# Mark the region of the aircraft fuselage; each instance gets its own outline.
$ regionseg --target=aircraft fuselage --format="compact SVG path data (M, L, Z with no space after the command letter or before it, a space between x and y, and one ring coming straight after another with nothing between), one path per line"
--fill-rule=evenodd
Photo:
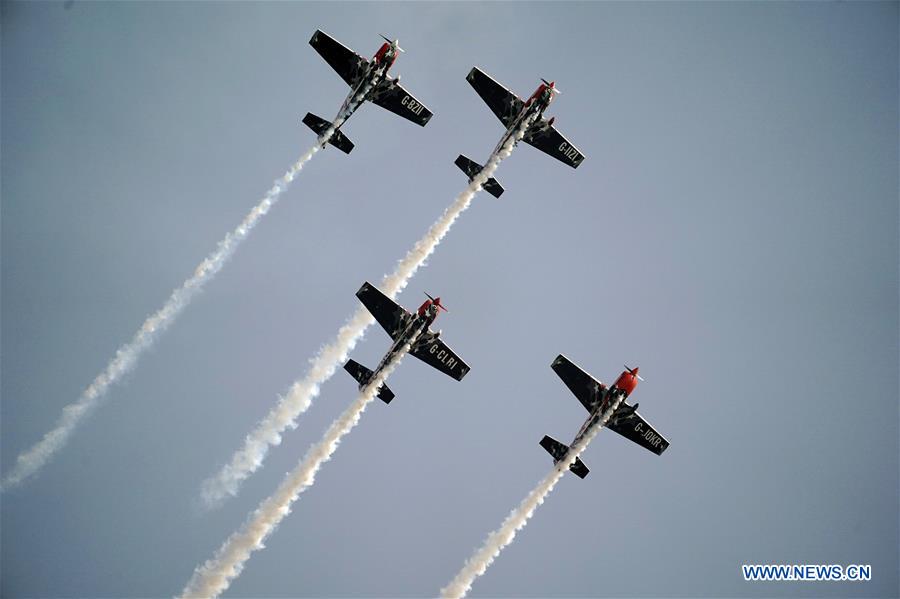
M579 430L569 447L574 447L596 427L599 425L605 413L611 409L613 414L625 399L628 396L620 390L613 388L608 390L606 396L601 404L585 421Z
M605 414L615 414L619 407L637 386L637 368L633 371L627 370L623 372L613 385L605 391L604 397L583 424L576 435L570 447L574 447L596 427L600 424ZM635 405L630 411L634 411Z
M548 108L552 98L553 92L551 88L542 84L529 99L525 103L520 113L509 126L492 153L492 155L498 152L516 133L522 125L524 121L529 120L529 125L541 119L544 111Z
M420 337L423 333L427 332L430 326L436 318L438 310L437 306L427 301L409 323L401 332L373 372L372 377L368 380L373 380L401 351L406 345ZM368 382L359 384L360 391L369 383Z
M380 82L387 78L387 74L399 54L397 50L392 44L384 43L369 63L367 71L355 88L353 88L343 103L334 120L343 124L372 94Z

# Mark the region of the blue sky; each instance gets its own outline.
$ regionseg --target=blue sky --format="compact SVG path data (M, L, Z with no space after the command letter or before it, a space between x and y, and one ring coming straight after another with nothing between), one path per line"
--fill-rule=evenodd
M563 90L548 114L588 158L576 172L524 145L495 174L507 191L499 202L482 193L398 301L412 308L424 291L440 296L451 311L439 320L445 339L473 368L461 384L408 359L389 382L397 397L389 406L375 404L229 592L228 596L433 596L552 465L537 443L545 433L568 441L586 415L548 366L562 352L608 383L625 363L641 366L640 412L673 443L661 458L603 431L583 456L592 475L563 480L526 529L473 588L472 596L895 596L898 591L898 107L897 3L73 3L5 3L2 8L2 243L2 472L49 428L136 329L315 139L299 121L308 110L330 118L346 95L346 86L306 43L318 27L368 57L386 34L406 48L393 70L436 115L424 130L368 104L343 127L357 147L349 157L330 149L317 155L237 254L38 478L1 498L0 592L5 596L171 596L263 499L355 395L355 382L341 371L235 500L207 515L195 508L201 480L215 472L358 305L354 292L364 280L379 281L466 184L453 162L459 152L483 162L503 129L463 78L475 64L524 97L545 77ZM874 581L856 584L744 583L741 563L872 563ZM352 357L375 364L390 341L372 328Z

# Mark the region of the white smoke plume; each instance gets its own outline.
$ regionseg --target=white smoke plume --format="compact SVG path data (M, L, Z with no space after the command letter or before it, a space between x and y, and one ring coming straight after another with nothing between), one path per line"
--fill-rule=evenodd
M206 598L220 596L240 573L253 552L262 549L266 539L289 513L292 505L304 491L314 484L316 474L322 465L329 460L337 449L341 439L355 427L369 403L373 400L378 389L398 365L418 336L414 335L410 340L363 389L355 401L333 422L319 442L311 447L298 466L288 474L274 494L267 499L252 513L243 527L229 537L212 558L197 568L182 593L182 597Z
M199 264L192 275L179 288L175 289L162 308L148 317L129 342L121 346L106 367L82 393L77 401L64 407L55 428L46 433L39 442L18 456L12 471L3 479L0 490L5 490L18 485L39 471L65 444L80 423L98 407L107 394L111 386L132 370L143 353L152 346L159 334L170 326L199 291L219 272L241 243L278 200L303 167L327 141L341 123L337 121L319 137L315 146L310 149L277 180L257 205L250 211L236 228L222 239L215 250L204 261Z
M236 495L242 482L261 466L271 446L280 444L282 433L289 428L297 428L297 418L309 408L314 398L318 396L321 387L347 359L349 354L374 320L367 310L361 307L356 313L339 331L336 339L321 348L312 360L309 372L301 379L294 382L287 393L269 413L246 437L242 448L235 452L229 462L215 475L203 482L201 493L203 502L207 508L218 507L227 497ZM496 170L502 160L510 155L515 145L523 136L534 119L526 119L507 143L490 156L483 169L397 265L394 272L383 279L379 288L392 299L405 288L409 280L431 255L457 219L469 206L475 195Z
M484 543L465 563L463 567L450 583L440 591L443 598L462 598L469 592L475 579L485 573L487 569L505 548L512 543L518 531L522 529L576 459L586 448L602 427L606 425L620 403L622 395L619 400L614 402L602 416L599 422L581 442L571 448L565 460L560 461L551 471L526 497L515 510L513 510L498 529L489 534Z

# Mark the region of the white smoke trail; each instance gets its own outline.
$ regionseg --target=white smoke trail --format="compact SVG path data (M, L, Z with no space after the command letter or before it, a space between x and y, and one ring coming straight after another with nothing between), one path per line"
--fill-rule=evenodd
M321 348L315 358L311 360L311 368L304 378L295 381L288 392L269 413L246 437L242 448L235 452L230 461L215 475L207 479L202 486L201 497L207 508L215 507L228 497L236 495L242 482L261 466L271 446L280 444L282 433L288 428L297 428L297 418L309 408L314 398L318 396L321 385L330 378L343 363L374 319L365 308L361 308L339 331L335 340ZM397 265L394 272L383 279L380 289L392 298L405 288L409 280L431 255L457 219L469 206L475 195L496 170L502 160L510 155L515 146L534 119L526 119L515 134L498 150L490 156L483 169Z
M602 427L606 425L612 415L621 403L623 396L619 397L602 416L599 422L580 443L572 447L564 461L560 461L551 471L526 497L516 509L512 511L499 528L491 533L480 548L468 559L460 571L448 585L440 591L443 598L462 598L468 593L475 579L484 574L503 549L512 543L518 531L522 529L576 459L586 448Z
M198 265L193 274L179 288L175 289L163 307L147 318L132 339L117 350L116 354L106 367L82 393L77 401L64 407L55 428L48 432L37 444L18 456L12 471L3 479L0 490L5 490L18 485L41 469L65 444L82 420L98 407L112 385L118 381L135 366L140 357L154 342L160 333L167 329L201 289L218 273L240 244L277 201L303 167L329 139L341 122L337 121L317 139L317 144L306 152L281 178L277 179L261 201L250 211L236 228L222 239L215 250L202 262Z
M263 548L266 539L289 513L292 505L303 491L309 488L315 482L315 476L322 464L329 460L337 449L341 439L355 427L367 406L374 398L379 387L399 364L419 335L415 335L385 366L379 374L369 382L356 399L332 424L319 442L311 447L299 465L288 474L275 493L263 502L250 516L241 529L230 536L216 553L214 558L196 568L190 580L182 592L182 597L216 597L226 590L241 571L253 552Z

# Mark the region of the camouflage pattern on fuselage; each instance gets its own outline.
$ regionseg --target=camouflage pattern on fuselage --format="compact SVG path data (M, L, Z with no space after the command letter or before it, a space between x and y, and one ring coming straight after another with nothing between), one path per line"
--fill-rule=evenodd
M335 122L344 122L354 113L356 109L366 101L381 82L387 78L387 73L399 54L395 42L390 44L384 43L373 59L366 67L357 84L351 91L343 103L335 118Z
M535 123L539 123L542 119L543 113L549 106L553 96L552 88L546 85L542 84L529 99L507 127L507 131L503 135L492 153L496 153L514 136L525 121L529 122L529 128Z
M411 340L415 340L417 347L420 339L423 334L428 332L429 327L437 317L438 307L429 299L411 319L404 319L408 321L401 325L402 328L389 349L373 372L373 377L377 376L387 364L391 362L398 352L402 350ZM360 384L360 389L364 388L364 384Z

